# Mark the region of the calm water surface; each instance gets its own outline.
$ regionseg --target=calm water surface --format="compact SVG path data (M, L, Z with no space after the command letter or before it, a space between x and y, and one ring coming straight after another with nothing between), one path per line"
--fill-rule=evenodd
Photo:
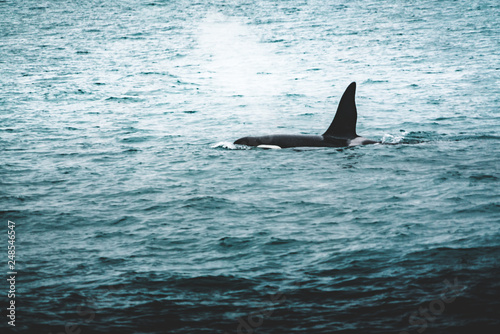
M496 1L257 1L6 1L0 1L0 219L16 222L16 327L8 326L4 311L1 332L29 333L495 333L500 325L500 181L500 4ZM267 150L236 147L230 143L242 136L276 133L321 134L328 128L343 90L353 81L357 81L358 133L368 138L398 145L375 145L342 149L331 148ZM6 247L8 229L1 239ZM4 293L2 309L9 301Z

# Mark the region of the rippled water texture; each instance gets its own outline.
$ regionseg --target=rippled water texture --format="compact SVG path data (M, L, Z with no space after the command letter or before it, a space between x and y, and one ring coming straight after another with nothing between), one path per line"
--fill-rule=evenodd
M16 328L6 324L7 282L3 288L1 332L51 333L495 333L500 325L500 204L499 200L500 122L500 4L496 1L297 1L7 1L0 1L0 220L16 222L17 294ZM373 145L352 148L248 149L231 144L238 137L278 133L321 134L328 128L345 87L352 81L357 81L358 133L368 138L397 145ZM0 246L6 250L8 229L4 230Z

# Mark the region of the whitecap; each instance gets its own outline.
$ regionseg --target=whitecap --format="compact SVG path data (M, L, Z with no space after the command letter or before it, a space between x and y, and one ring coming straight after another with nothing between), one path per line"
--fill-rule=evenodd
M241 149L245 146L237 145L235 145L235 144L231 142L223 141L224 142L219 142L215 144L211 145L211 148L217 148L233 150Z
M384 135L381 140L382 143L387 144L396 144L401 143L404 139L406 137L407 133L406 131L402 131L400 134L396 135L388 134L384 134Z

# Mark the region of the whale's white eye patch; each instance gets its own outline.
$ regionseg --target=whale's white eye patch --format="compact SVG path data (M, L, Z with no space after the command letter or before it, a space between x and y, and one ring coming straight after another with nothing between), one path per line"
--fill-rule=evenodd
M258 145L257 148L268 149L281 149L281 147L276 145Z

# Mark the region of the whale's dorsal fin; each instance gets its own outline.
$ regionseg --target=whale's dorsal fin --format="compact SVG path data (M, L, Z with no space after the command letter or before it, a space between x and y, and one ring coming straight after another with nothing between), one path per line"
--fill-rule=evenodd
M342 138L350 139L358 137L356 133L357 111L355 101L355 97L356 83L352 82L347 88L344 93L339 103L337 111L335 116L330 126L327 130L322 136L332 136Z

